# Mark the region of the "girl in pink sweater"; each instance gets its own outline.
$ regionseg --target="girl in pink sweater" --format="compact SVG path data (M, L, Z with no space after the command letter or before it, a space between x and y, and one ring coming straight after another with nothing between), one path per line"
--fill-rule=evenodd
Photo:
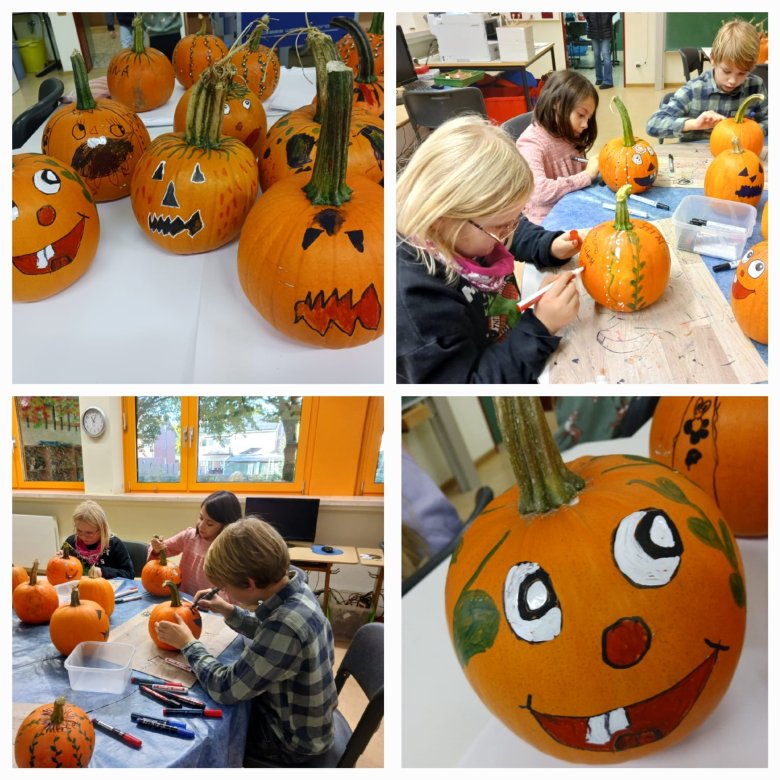
M596 111L598 104L598 93L592 83L575 70L555 71L546 82L534 110L534 121L517 140L517 149L529 164L534 180L533 192L524 209L525 216L532 222L540 224L558 200L569 192L590 186L598 175L598 155L583 163L573 158L584 158L593 145L597 136Z

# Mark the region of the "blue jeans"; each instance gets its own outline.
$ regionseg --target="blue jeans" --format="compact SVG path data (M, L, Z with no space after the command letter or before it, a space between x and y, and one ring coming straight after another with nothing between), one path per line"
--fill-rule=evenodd
M611 85L613 84L612 65L611 39L593 39L592 44L595 62L595 69L596 81Z

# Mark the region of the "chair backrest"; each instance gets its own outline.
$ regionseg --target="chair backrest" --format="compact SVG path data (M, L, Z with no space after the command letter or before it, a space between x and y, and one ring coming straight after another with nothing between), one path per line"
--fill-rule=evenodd
M571 21L566 23L567 40L572 41L576 40L586 35L587 29L587 21Z
M353 637L340 665L335 680L339 693L349 677L353 677L365 694L368 700L367 706L356 726L338 763L338 767L354 767L357 761L381 723L384 713L384 625L380 623L369 623L360 627Z
M505 121L501 126L504 131L515 141L533 121L533 110L511 118Z
M39 88L39 100L15 119L12 125L12 149L19 149L54 111L64 91L64 84L60 79L52 77L42 82Z
M758 64L753 68L753 73L758 76L762 79L767 90L768 90L768 63L764 63L762 64Z
M487 114L486 106L482 92L477 87L463 87L454 89L409 91L404 93L403 100L410 121L415 128L424 127L435 129L451 118L466 113L474 113L486 118Z
M682 47L679 51L682 61L685 80L686 82L690 80L692 71L697 71L696 75L701 75L703 68L703 56L701 50L695 47Z
M147 560L148 546L145 542L127 541L123 541L131 559L134 571L134 575L137 579L141 575L141 571Z

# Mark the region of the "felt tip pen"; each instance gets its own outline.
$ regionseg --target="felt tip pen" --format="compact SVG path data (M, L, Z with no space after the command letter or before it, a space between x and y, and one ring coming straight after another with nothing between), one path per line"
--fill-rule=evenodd
M187 728L187 722L179 720L170 719L163 719L141 713L131 713L131 721L136 722L140 719L144 719L157 722L163 725L174 725L183 728Z
M700 218L690 218L689 224L697 226L715 228L744 234L747 230L742 227Z
M644 218L649 218L649 214L646 212L638 209L634 209L628 208L628 213L633 216ZM614 211L616 210L616 205L613 203L606 203L604 202L601 204L603 208Z
M99 720L93 717L92 722L93 726L132 747L139 750L143 744L141 740L134 736Z
M175 709L163 708L163 715L173 715L177 717L187 716L211 718L222 718L222 709L195 709Z
M139 690L144 694L161 704L173 707L180 706L178 702L168 696L156 691L145 685L140 685Z
M652 200L652 199L639 195L629 194L629 199L630 199L647 204L659 209L666 210L670 210L670 206L664 203Z
M219 592L220 588L218 587L214 587L212 588L195 599L191 605L190 609L194 609L202 599L210 599Z
M669 172L674 172L675 170L674 163L674 159L672 154L668 154L668 166Z
M132 594L130 595L117 597L114 603L121 604L137 600L141 600L142 596L139 594Z
M152 684L148 686L153 690L164 693L175 694L187 694L189 689L183 685L173 684Z
M570 159L585 164L589 163L587 158L573 155L572 155Z
M206 709L206 703L195 698L191 697L175 692L169 692L169 696L181 703L184 707Z
M718 271L733 270L738 266L740 260L734 260L726 262L717 264L713 266L713 271L720 272Z
M164 724L156 720L143 717L140 717L135 721L139 728L150 730L176 737L191 740L195 738L194 732L182 727L169 724Z
M180 661L176 659L166 657L162 659L166 663L177 668L190 672L192 668L186 662Z
M518 302L517 307L518 311L522 312L534 305L536 303L551 289L555 282L551 282L540 289L532 295ZM570 271L571 276L570 280L584 271L584 266L580 266Z
M169 681L162 678L144 678L136 676L131 676L130 682L134 684L145 685L151 686L152 685L167 685L180 687L184 687L183 684L180 684L173 681Z

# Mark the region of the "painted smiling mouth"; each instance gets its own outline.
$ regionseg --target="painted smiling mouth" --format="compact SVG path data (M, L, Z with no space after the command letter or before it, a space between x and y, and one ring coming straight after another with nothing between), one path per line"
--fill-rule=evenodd
M176 236L184 230L186 230L191 238L203 229L203 224L199 210L192 214L186 222L178 216L172 219L168 216L159 216L155 214L149 214L148 219L148 226L150 231L160 233L166 236Z
M572 717L551 715L539 712L532 708L530 700L521 708L528 709L543 729L554 739L565 746L584 750L608 752L619 752L655 742L669 735L681 722L692 708L705 686L715 665L718 653L730 648L704 640L714 650L700 665L669 689L651 698L593 716Z
M733 297L737 299L743 299L756 292L753 288L753 290L747 288L742 285L739 281L735 280L732 285L732 289L731 292Z
M36 252L12 257L13 265L21 272L28 275L37 275L55 272L72 263L78 253L85 227L86 216L80 214L81 218L68 234L56 241L49 244Z

